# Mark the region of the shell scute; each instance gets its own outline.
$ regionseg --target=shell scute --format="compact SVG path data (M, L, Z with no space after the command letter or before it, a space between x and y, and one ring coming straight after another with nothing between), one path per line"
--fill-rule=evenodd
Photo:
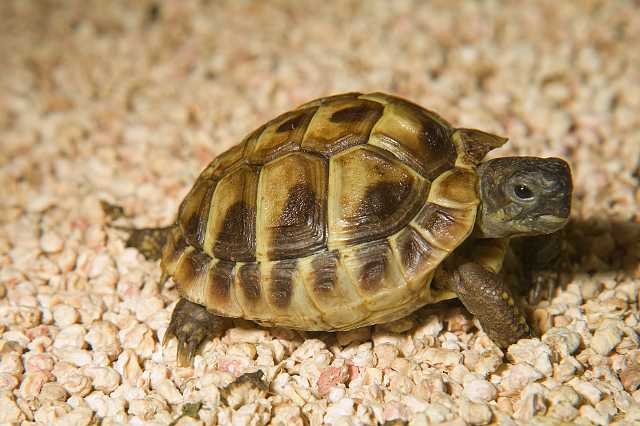
M310 107L295 110L285 113L268 123L259 136L253 138L248 145L246 157L249 163L261 165L290 152L296 151L300 149L300 145L309 123L318 108Z
M353 146L367 143L372 128L382 114L383 106L375 102L353 98L345 98L321 105L311 121L302 143L302 148L308 151L315 152L325 156L330 156Z
M436 117L425 110L407 102L392 102L385 106L384 113L372 130L369 143L389 151L398 158L418 171L421 175L430 180L434 179L444 171L453 167L456 159L456 151L450 140L451 131L449 127L438 121Z
M325 247L326 232L327 166L325 159L306 153L298 152L282 157L269 163L262 169L259 183L257 219L257 258L273 260L304 257Z
M429 187L428 182L414 171L384 151L366 144L344 152L332 158L330 163L329 184L329 204L328 209L329 247L333 248L388 236L408 223L424 202Z
M214 207L210 210L203 250L216 258L234 261L251 261L255 259L256 236L255 232L257 188L259 172L257 168L247 165L243 165L225 176L218 182L212 197L211 203Z

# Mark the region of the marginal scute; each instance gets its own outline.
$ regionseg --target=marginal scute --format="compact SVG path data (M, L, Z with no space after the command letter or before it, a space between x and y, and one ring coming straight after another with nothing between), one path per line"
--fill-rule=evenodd
M303 280L308 297L321 314L324 327L330 329L349 329L365 320L369 313L362 304L362 300L342 264L340 250L324 251L317 253L310 257L300 260L299 267L303 276Z
M211 200L212 208L209 215L204 245L204 250L209 254L217 258L234 261L253 261L255 257L255 227L258 168L245 165L240 167L220 180L217 185Z
M243 312L244 319L268 321L273 319L272 309L267 300L265 283L268 279L269 271L263 264L253 262L239 265L236 269L234 285L236 299Z
M271 271L268 293L268 297L271 304L278 309L286 309L290 304L294 290L294 279L296 274L297 264L297 260L283 260L285 261L274 262Z
M433 245L449 252L453 250L464 241L473 229L473 224L475 220L475 209L456 209L443 206L429 202L425 204L412 222L413 225L428 242Z
M444 258L449 254L446 251L434 246L424 239L416 229L411 226L407 226L396 234L391 240L391 243L396 259L400 265L405 279L410 287L414 288L425 285L429 274L433 272Z
M352 246L342 250L342 261L353 283L370 311L378 309L383 306L388 306L392 303L403 303L409 296L401 270L394 257L389 243L385 238ZM385 298L390 298L392 302Z
M455 168L444 173L437 178L433 183L429 194L428 201L436 204L457 208L470 208L479 204L480 201L477 186L478 177L474 171L461 168Z
M242 315L242 311L236 302L233 288L235 263L223 260L219 260L210 266L205 294L206 300L206 306L213 312L226 314L224 316L238 317Z
M372 128L382 114L383 106L378 103L364 100L347 98L324 104L319 109L310 123L302 144L304 150L318 153L325 156L330 156L355 145L367 143Z
M247 159L252 164L264 164L287 153L299 150L304 135L307 130L307 126L317 110L316 106L295 110L285 113L268 123L258 138L252 140L251 144L247 147Z
M207 222L211 205L211 198L217 182L212 178L199 178L181 204L178 213L178 223L187 242L198 249L202 249L206 232Z
M260 276L260 270L257 263L248 263L240 266L238 272L238 280L242 292L245 298L250 301L256 301L261 297Z
M507 138L502 137L475 129L456 129L451 138L458 154L458 158L456 165L464 167L474 166L481 162L488 152L503 145L507 142Z
M450 139L450 128L439 121L437 115L431 113L410 103L397 101L386 105L384 113L372 130L369 143L389 151L399 159L417 170L424 177L431 180L454 166L456 158L456 151Z
M423 204L426 199L428 188L428 182L414 171L385 152L374 147L360 146L333 157L330 162L328 211L329 243L330 249L390 235L408 223Z
M176 226L169 233L164 247L162 252L161 265L162 270L168 275L173 276L177 267L179 261L184 252L189 246L183 236L182 232L178 226Z
M203 171L198 179L218 179L228 172L235 166L241 163L245 153L245 149L247 145L247 141L257 137L263 129L257 129L248 136L240 143L231 147L226 151L217 156Z
M263 260L275 260L303 257L323 248L325 244L327 169L326 160L313 155L299 152L287 155L271 162L262 169L259 186L257 206L257 258Z
M207 276L212 260L207 254L188 246L184 251L176 267L174 274L174 278L180 285L179 289L182 295L195 303L206 303L202 295L202 291L205 287L207 282Z

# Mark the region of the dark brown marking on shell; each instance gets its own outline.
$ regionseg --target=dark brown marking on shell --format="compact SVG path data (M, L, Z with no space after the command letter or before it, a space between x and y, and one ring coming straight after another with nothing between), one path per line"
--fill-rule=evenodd
M307 130L301 148L310 152L315 152L325 156L331 156L350 147L368 142L372 128L382 115L384 107L380 104L372 101L355 99L348 100L344 99L339 99L335 101L323 103Z
M215 257L230 259L234 261L250 261L255 260L255 210L251 208L243 201L238 201L228 208L221 230L217 237L214 247L214 253Z
M211 198L215 188L215 181L211 179L199 179L194 186L181 205L178 216L181 222L184 236L189 244L201 250L203 246L211 204ZM193 202L193 206L188 204Z
M333 123L347 123L361 121L366 118L372 112L372 108L368 105L359 105L345 108L337 111L332 114L329 120Z
M389 243L385 240L381 240L372 243L364 245L357 255L360 263L359 280L359 284L362 289L367 292L374 292L382 287L383 281L387 273L390 250Z
M433 254L433 248L412 226L408 226L400 232L397 238L397 244L398 252L405 274L408 279L414 277L419 274L425 272L429 265L429 259Z
M241 266L238 273L239 277L239 283L242 289L242 291L246 299L250 301L258 301L261 295L260 278L260 271L258 263L249 263Z
M420 111L421 122L420 137L421 142L427 147L427 151L430 153L428 174L428 178L433 179L446 170L450 169L455 162L456 154L455 147L450 141L450 131L424 112Z
M464 212L430 203L426 203L422 210L418 214L415 219L415 223L430 233L440 246L448 250L454 249L457 240L462 237L466 230L467 224L462 219Z
M313 272L313 289L316 294L323 295L329 294L334 290L338 278L337 275L337 267L339 256L338 250L334 250L317 254L312 261L311 265Z
M250 164L264 164L288 153L299 150L304 135L309 124L317 110L316 106L307 108L290 111L280 115L265 125L264 129L259 137L251 141L247 151L247 159Z
M213 265L209 272L209 284L208 291L210 296L217 301L228 301L230 297L230 291L233 281L233 269L236 263L222 260L220 260L214 265Z
M293 294L294 276L296 272L297 264L297 260L293 259L289 260L274 262L271 272L271 282L269 298L272 304L278 308L283 309L288 307L291 302Z
M284 256L293 257L299 257L313 252L323 247L325 243L325 214L322 200L318 200L315 193L308 184L297 184L290 188L287 200L281 214L278 226L274 228L273 244L269 254L270 259L280 259ZM317 231L312 234L319 234L313 240L311 245L306 245L303 251L292 249L291 242L300 239L300 230L306 230L310 227L318 227Z
M286 132L296 130L299 126L303 125L308 118L304 113L300 113L300 114L291 118L279 125L275 132L279 133Z
M397 211L398 207L405 199L411 189L407 181L393 182L387 182L383 181L374 184L368 187L364 197L357 210L357 217L363 218L362 224L376 223L387 220Z
M432 180L443 172L453 167L456 159L456 149L450 137L452 131L448 124L436 114L410 102L395 98L389 97L390 103L373 131L371 143L389 150L398 158L418 171L425 177Z
M189 287L199 280L206 272L212 259L206 253L196 250L192 250L183 256L177 269L175 275L176 280L180 286Z

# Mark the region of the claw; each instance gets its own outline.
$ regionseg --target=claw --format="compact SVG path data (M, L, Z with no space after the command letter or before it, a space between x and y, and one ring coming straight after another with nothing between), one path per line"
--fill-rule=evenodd
M217 316L207 311L205 307L191 302L185 299L180 299L173 311L170 324L163 338L163 346L166 346L169 341L174 337L178 339L176 359L179 366L184 367L192 365L194 357L204 342L216 336L221 335L225 331L229 324L228 320Z

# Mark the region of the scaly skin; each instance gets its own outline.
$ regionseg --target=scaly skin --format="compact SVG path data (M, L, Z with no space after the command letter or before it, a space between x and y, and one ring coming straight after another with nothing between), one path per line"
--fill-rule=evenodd
M439 281L447 285L454 290L464 305L480 322L486 334L500 347L505 348L519 339L529 335L530 331L523 313L516 302L513 293L500 276L488 271L478 264L470 262L458 266L452 271L441 270L438 276Z

